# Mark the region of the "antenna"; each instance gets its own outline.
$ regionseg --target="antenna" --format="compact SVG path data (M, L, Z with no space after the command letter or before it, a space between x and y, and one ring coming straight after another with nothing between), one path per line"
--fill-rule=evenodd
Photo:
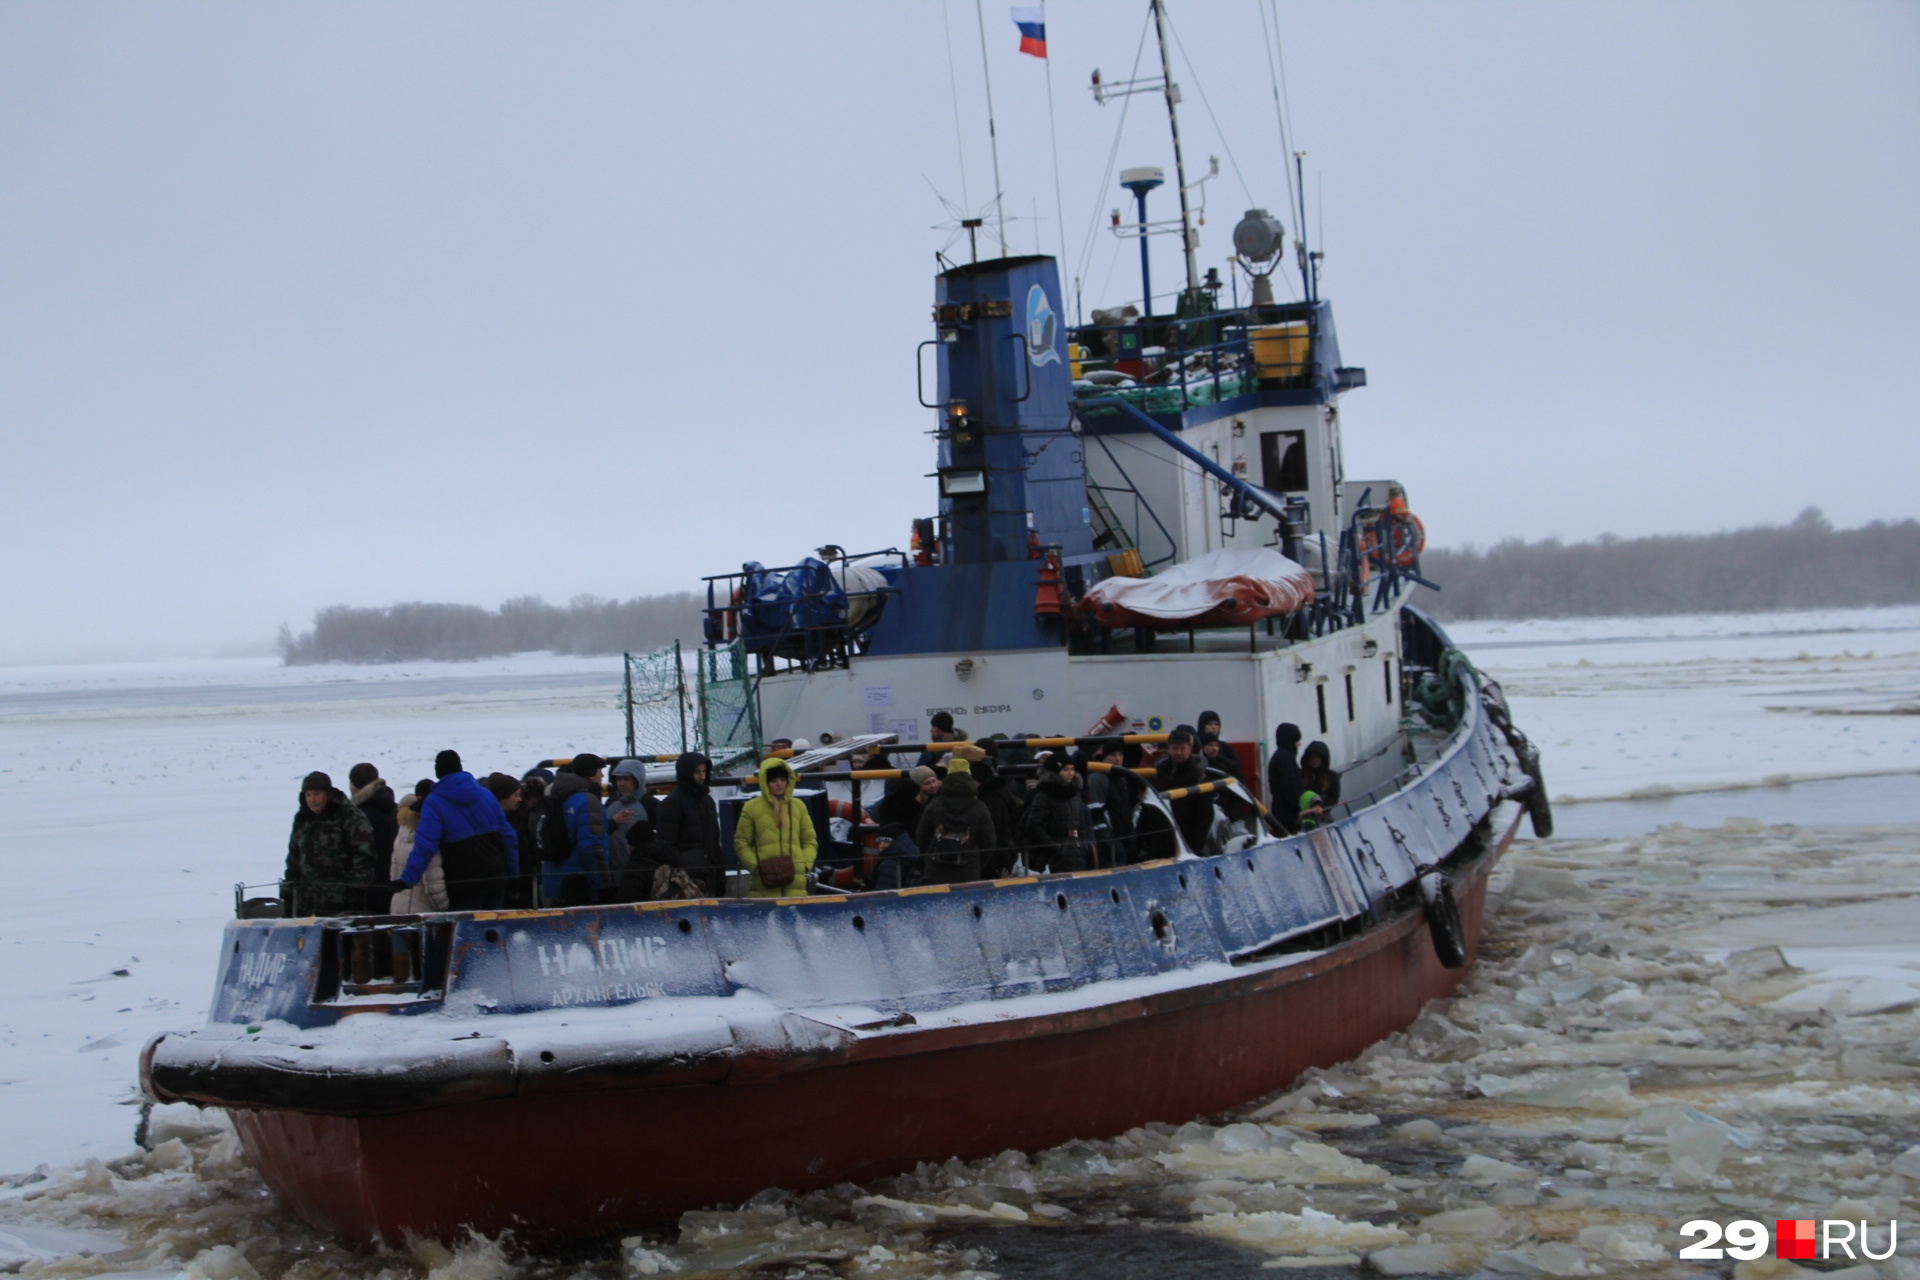
M982 0L976 0L976 16L979 29L983 71L989 120L989 133L993 164L997 234L1000 241L1002 258L1007 256L1002 188L997 147L997 133L995 123L982 4Z
M1176 106L1180 99L1179 91L1172 81L1166 42L1163 0L1150 0L1162 65L1162 76L1174 151L1177 182L1180 196L1182 241L1188 295L1197 289L1197 274L1194 240L1189 211L1188 193Z
M1294 155L1298 204L1298 234L1295 240L1297 260L1307 301L1317 301L1316 274L1310 262L1310 257L1305 240L1306 230L1306 216L1303 165L1305 151L1296 151Z

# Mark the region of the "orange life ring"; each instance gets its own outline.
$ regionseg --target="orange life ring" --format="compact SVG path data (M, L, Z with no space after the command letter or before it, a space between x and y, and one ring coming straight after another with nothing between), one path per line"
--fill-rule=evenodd
M1362 530L1361 557L1364 562L1371 561L1384 569L1389 561L1400 568L1412 568L1426 545L1424 526L1418 517L1404 510L1383 515L1374 526Z
M1394 560L1396 565L1403 568L1412 568L1426 545L1426 538L1423 524L1418 517L1409 511L1398 522L1404 527L1411 527L1411 536L1404 545L1396 545ZM1399 544L1397 536L1394 543Z

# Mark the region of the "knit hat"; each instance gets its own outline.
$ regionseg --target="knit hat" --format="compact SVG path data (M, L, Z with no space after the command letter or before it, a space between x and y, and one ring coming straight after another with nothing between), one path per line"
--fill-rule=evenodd
M924 786L925 782L937 776L935 772L931 767L922 765L915 767L909 771L909 778L917 786Z
M318 771L313 771L308 774L302 782L302 793L315 790L330 791L334 788L329 775Z
M603 758L591 753L584 753L573 758L568 767L574 773L584 779L606 768L606 762Z
M969 760L957 754L947 762L948 776L960 775L971 776L971 766Z
M497 772L488 775L482 782L482 786L492 794L496 800L502 802L519 792L521 784L511 776Z
M944 732L950 732L954 726L953 716L948 711L938 711L930 719L931 728Z
M349 776L350 785L357 790L378 779L379 773L377 767L370 763L363 762L354 765L350 771Z
M443 778L449 775L463 770L461 759L457 752L451 749L444 749L435 756L434 766L436 778Z
M551 784L556 776L553 770L537 767L528 771L523 777L522 781L536 780L544 784Z
M888 823L880 826L874 833L875 838L889 840L897 839L905 834L906 829L903 823Z
M1179 743L1194 744L1196 736L1190 726L1180 725L1169 733L1167 742L1169 746Z

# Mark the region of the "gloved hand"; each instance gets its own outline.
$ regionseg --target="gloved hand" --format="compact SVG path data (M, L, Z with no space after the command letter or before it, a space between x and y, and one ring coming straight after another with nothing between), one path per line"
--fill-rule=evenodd
M407 892L413 887L401 879L396 878L390 881L388 885L388 889L391 893L396 894Z

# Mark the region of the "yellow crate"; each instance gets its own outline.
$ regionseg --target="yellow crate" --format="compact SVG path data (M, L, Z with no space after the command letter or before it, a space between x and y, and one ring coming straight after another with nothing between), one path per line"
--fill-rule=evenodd
M1144 567L1138 549L1128 548L1108 557L1108 564L1114 576L1139 578L1145 576Z
M1257 375L1262 381L1303 379L1310 373L1311 337L1309 324L1305 321L1291 321L1274 325L1249 328L1248 336Z

